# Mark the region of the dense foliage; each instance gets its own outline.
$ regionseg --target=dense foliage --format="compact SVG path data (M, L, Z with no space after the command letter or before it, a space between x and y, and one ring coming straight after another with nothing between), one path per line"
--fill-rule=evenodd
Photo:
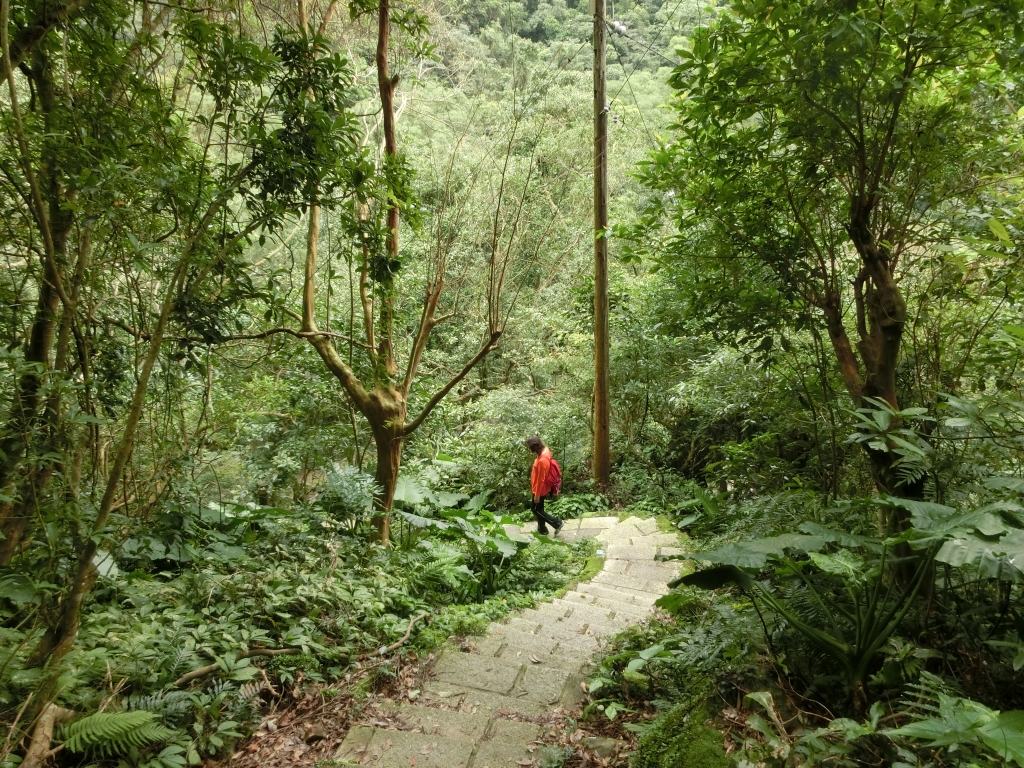
M589 715L624 723L641 737L634 765L1024 765L1024 466L1024 243L1020 191L1024 9L1020 2L655 0L609 5L609 57L613 484L597 489L589 479L592 367L590 11L578 0L437 0L433 2L2 0L0 228L0 718L6 725L2 762L176 766L227 756L281 683L341 680L358 665L428 648L562 589L584 570L593 546L567 547L508 532L528 501L526 436L540 433L563 464L566 495L551 506L562 517L622 512L665 517L691 538L695 568L662 602L659 618L624 635L592 677Z

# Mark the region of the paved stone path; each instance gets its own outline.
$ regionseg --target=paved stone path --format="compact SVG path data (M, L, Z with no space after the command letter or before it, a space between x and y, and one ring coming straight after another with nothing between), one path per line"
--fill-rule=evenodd
M604 546L604 570L563 597L491 626L468 651L449 646L442 651L429 680L414 703L392 703L379 719L351 728L335 757L343 765L366 765L382 768L502 768L536 765L530 744L540 736L542 716L577 705L582 699L586 669L605 640L648 616L656 599L668 591L666 583L678 575L678 562L655 562L655 554L682 554L676 534L658 532L656 519L594 517L566 521L559 537L565 541L594 536ZM535 531L535 523L522 528L525 532Z

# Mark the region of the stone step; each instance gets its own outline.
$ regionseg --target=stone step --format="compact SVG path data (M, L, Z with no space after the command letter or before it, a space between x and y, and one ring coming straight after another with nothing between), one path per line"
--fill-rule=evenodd
M471 763L471 768L519 768L519 766L533 764L533 754L529 746L540 736L541 727L535 724L499 718L495 718L491 723L486 739L478 744Z
M385 722L377 720L368 721L367 724L386 729L412 731L454 739L461 739L475 741L482 739L487 731L490 720L487 713L467 713L413 704L394 702L387 702L380 707L381 714L386 718Z
M650 614L650 609L644 606L603 597L573 591L568 593L562 598L571 604L598 607L612 611L617 621L625 621L631 625L637 623Z
M595 647L591 644L581 646L571 641L531 634L525 634L506 630L503 634L485 637L476 651L483 656L492 656L507 661L518 661L524 664L534 664L530 657L539 659L540 666L561 669L572 672L579 672L589 661L590 651ZM582 638L588 642L592 638Z
M507 619L500 625L496 627L505 627L509 629L514 630L523 634L536 634L542 623L537 620L532 620L519 616L514 616Z
M648 535L653 534L658 531L658 520L655 518L643 518L631 517L622 522L627 523L635 526Z
M668 547L680 547L680 541L677 535L670 533L655 533L647 535L640 539L632 541L635 544L642 544L651 546Z
M538 634L546 638L552 638L583 651L596 651L600 639L604 634L588 630L589 626L559 624L543 625L540 629Z
M518 649L507 645L502 649L499 658L510 660L517 660L528 665L561 670L571 673L580 673L589 662L589 649L576 649L569 641L555 641L561 648L553 653L544 654L526 649ZM536 663L532 659L537 659Z
M475 741L414 732L356 726L351 728L335 755L337 762L370 766L374 768L407 768L411 765L417 768L468 768L475 746Z
M652 567L652 565L633 563L631 568L627 571L625 575L657 584L659 584L667 589L668 583L678 577L682 570L677 567L668 568L664 567Z
M481 638L473 644L474 650L478 653L485 656L502 656L502 649L506 647L515 651L527 650L540 656L544 656L554 653L557 649L559 644L558 640L542 637L535 634L524 633L502 625L496 625L493 633ZM496 631L500 628L501 632Z
M534 717L550 711L551 707L545 702L539 702L526 697L510 696L436 681L432 681L424 685L420 695L424 703L428 705L472 714L480 712L491 715L503 713L511 713Z
M612 572L626 572L632 563L631 561L623 559L605 559L603 571Z
M658 598L654 594L624 589L607 585L589 583L578 586L577 590L584 594L589 594L643 607L649 609Z
M563 609L568 617L604 623L621 623L621 620L617 617L612 609L604 606L578 601L571 601L560 598L553 602Z
M616 622L608 610L603 610L599 607L588 609L584 607L580 610L575 610L572 604L561 600L544 611L530 609L524 612L521 618L529 622L537 621L545 625L556 625L577 627L582 633L587 623L592 622L607 624Z
M645 538L645 534L639 529L631 525L620 524L612 528L604 529L596 538L600 541L607 544L614 543L630 543L632 539L640 540Z
M509 694L521 676L523 663L455 651L445 651L434 667L434 676L437 682L482 690L504 695Z
M657 531L657 520L632 517L621 523L613 516L568 520L560 533L566 540L589 536L605 542L604 570L593 579L560 597L489 628L487 635L468 641L465 651L450 645L442 653L415 703L393 703L380 707L364 725L351 728L336 756L341 762L384 768L515 768L536 763L538 753L530 748L540 734L540 726L521 719L549 715L554 707L570 708L581 703L583 671L608 638L649 617L654 603L680 571L682 564L654 560L659 552L682 552L675 534ZM535 530L535 524L526 524L521 530Z
M658 597L663 595L669 591L666 582L662 582L642 579L628 570L625 574L607 573L602 572L595 575L591 583L596 583L618 587L640 592L650 593Z
M425 705L434 706L466 712L496 713L501 711L531 715L539 714L557 706L563 706L575 696L581 676L574 671L527 663L523 668L511 690L506 693L499 693L485 680L475 678L472 685L463 684L462 680L473 678L471 674L456 675L431 681L425 685L421 694Z
M630 561L626 571L627 573L635 571L657 573L661 578L660 574L675 573L679 572L688 563L678 560L655 560L650 562L636 561Z
M606 546L606 557L616 559L625 559L635 561L653 561L658 553L658 548L654 546L638 545L613 543Z

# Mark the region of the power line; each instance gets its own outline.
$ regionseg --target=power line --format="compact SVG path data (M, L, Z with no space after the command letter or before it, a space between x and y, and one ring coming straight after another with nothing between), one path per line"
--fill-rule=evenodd
M628 83L632 75L643 62L649 52L658 41L662 32L672 19L674 14L678 9L681 4L682 0L678 0L672 12L667 15L665 20L659 28L656 34L640 58L626 77L626 81L618 89L612 99L616 99L621 91Z
M627 78L626 83L629 87L635 106L637 107L640 118L645 130L653 144L656 141L647 124L642 109L639 104L634 91ZM625 73L625 67L616 44L613 41L612 45L619 63Z

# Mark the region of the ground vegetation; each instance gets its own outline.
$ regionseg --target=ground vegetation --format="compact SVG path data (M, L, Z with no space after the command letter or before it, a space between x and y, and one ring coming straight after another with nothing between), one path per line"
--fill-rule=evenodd
M685 536L693 567L661 602L658 617L621 636L589 680L585 727L635 743L634 766L1024 765L1024 574L1024 438L1021 186L1023 6L1016 2L631 0L609 8L612 485L599 493L590 480L592 349L590 13L576 0L460 2L1 0L0 182L0 711L3 765L180 766L234 756L254 763L278 726L327 713L340 730L368 690L404 690L437 645L560 591L600 563L593 544L566 545L514 532L529 505L527 436L540 433L563 465L564 492L549 508L565 518L620 513L648 517ZM561 722L549 763L579 764L574 716Z

